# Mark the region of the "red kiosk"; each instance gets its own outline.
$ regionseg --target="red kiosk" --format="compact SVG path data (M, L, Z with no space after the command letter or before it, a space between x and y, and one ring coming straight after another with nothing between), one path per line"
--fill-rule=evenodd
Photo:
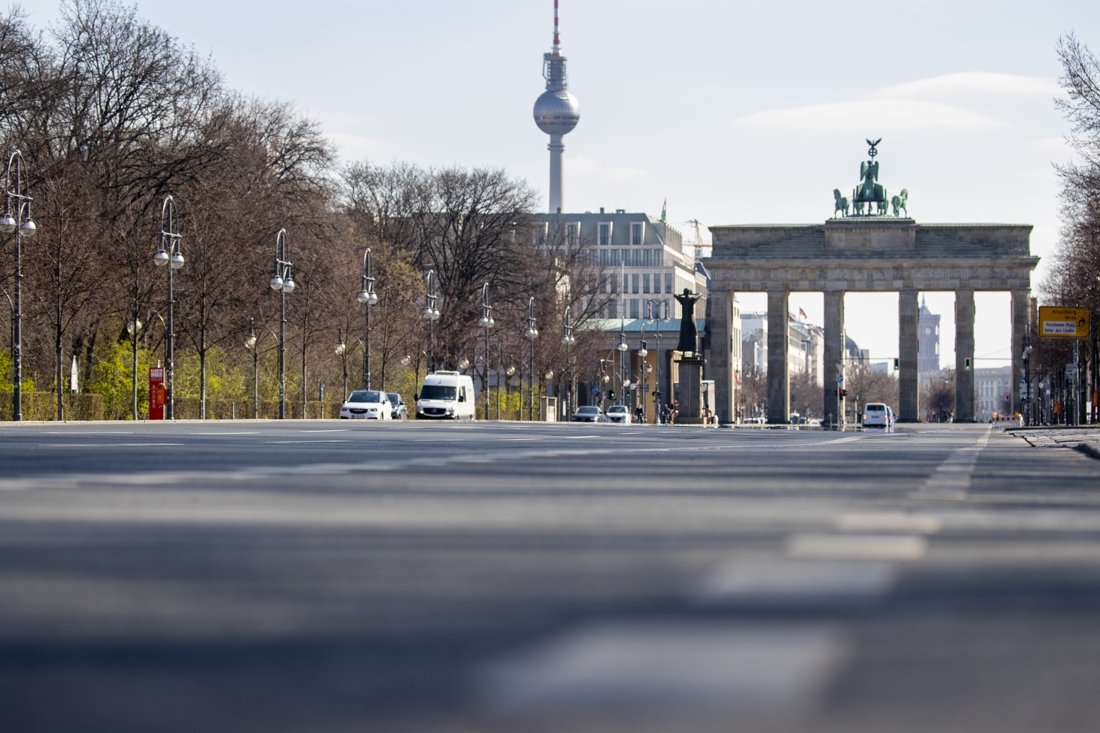
M166 403L166 388L164 384L164 367L149 367L149 407L148 420L164 420L164 407Z

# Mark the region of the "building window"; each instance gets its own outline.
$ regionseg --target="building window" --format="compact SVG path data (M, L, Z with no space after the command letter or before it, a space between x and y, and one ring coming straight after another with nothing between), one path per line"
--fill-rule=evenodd
M606 276L601 276L600 279L599 288L601 293L608 293L608 284Z
M663 267L663 249L654 250L654 266L659 267Z
M623 293L630 293L629 281L630 283L630 274L623 274Z
M577 246L580 240L580 222L570 223L566 225L566 238L568 246L572 247Z
M537 247L541 247L545 245L548 238L548 234L549 222L542 222L541 225L536 226L533 233L533 244Z
M648 272L643 275L643 288L642 292L646 294L651 293L651 276Z
M611 244L612 228L612 222L602 222L598 224L598 244L606 246Z
M614 293L618 292L618 277L614 275L609 277L610 283L610 292Z
M653 276L653 293L661 293L661 274L656 272Z
M620 265L620 255L618 249L611 249L610 252L610 266L616 267Z
M664 277L665 285L665 292L670 294L674 292L673 287L673 273L665 273Z
M608 250L600 250L600 266L605 268L608 264Z
M642 245L644 237L644 222L635 222L631 224L631 236L630 245Z
M630 302L630 318L639 318L639 300L633 298Z
M642 250L633 250L633 265L638 267L642 266Z
M636 273L632 275L632 292L635 294L639 293L640 278L639 274Z
M617 301L610 301L607 305L607 317L612 319L617 317Z

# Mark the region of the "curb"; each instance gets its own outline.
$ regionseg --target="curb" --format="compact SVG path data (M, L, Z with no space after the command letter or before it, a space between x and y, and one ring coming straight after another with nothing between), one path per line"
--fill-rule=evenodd
M1080 443L1072 449L1094 459L1100 460L1100 449L1088 443Z

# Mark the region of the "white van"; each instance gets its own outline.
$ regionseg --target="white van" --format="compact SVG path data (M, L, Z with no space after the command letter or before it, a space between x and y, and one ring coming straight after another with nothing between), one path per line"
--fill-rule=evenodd
M455 371L437 371L426 376L416 403L416 419L438 419L473 420L475 416L475 397L473 381L471 377Z
M864 428L873 427L879 427L884 428L886 432L892 432L894 427L895 417L891 407L882 403L866 403L863 415L863 424Z

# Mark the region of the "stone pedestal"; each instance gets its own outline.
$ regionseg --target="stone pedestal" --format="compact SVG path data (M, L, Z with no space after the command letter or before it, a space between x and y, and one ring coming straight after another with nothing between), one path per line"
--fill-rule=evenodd
M697 357L687 356L678 360L679 374L679 409L675 424L698 425L703 425L702 373L705 360Z

